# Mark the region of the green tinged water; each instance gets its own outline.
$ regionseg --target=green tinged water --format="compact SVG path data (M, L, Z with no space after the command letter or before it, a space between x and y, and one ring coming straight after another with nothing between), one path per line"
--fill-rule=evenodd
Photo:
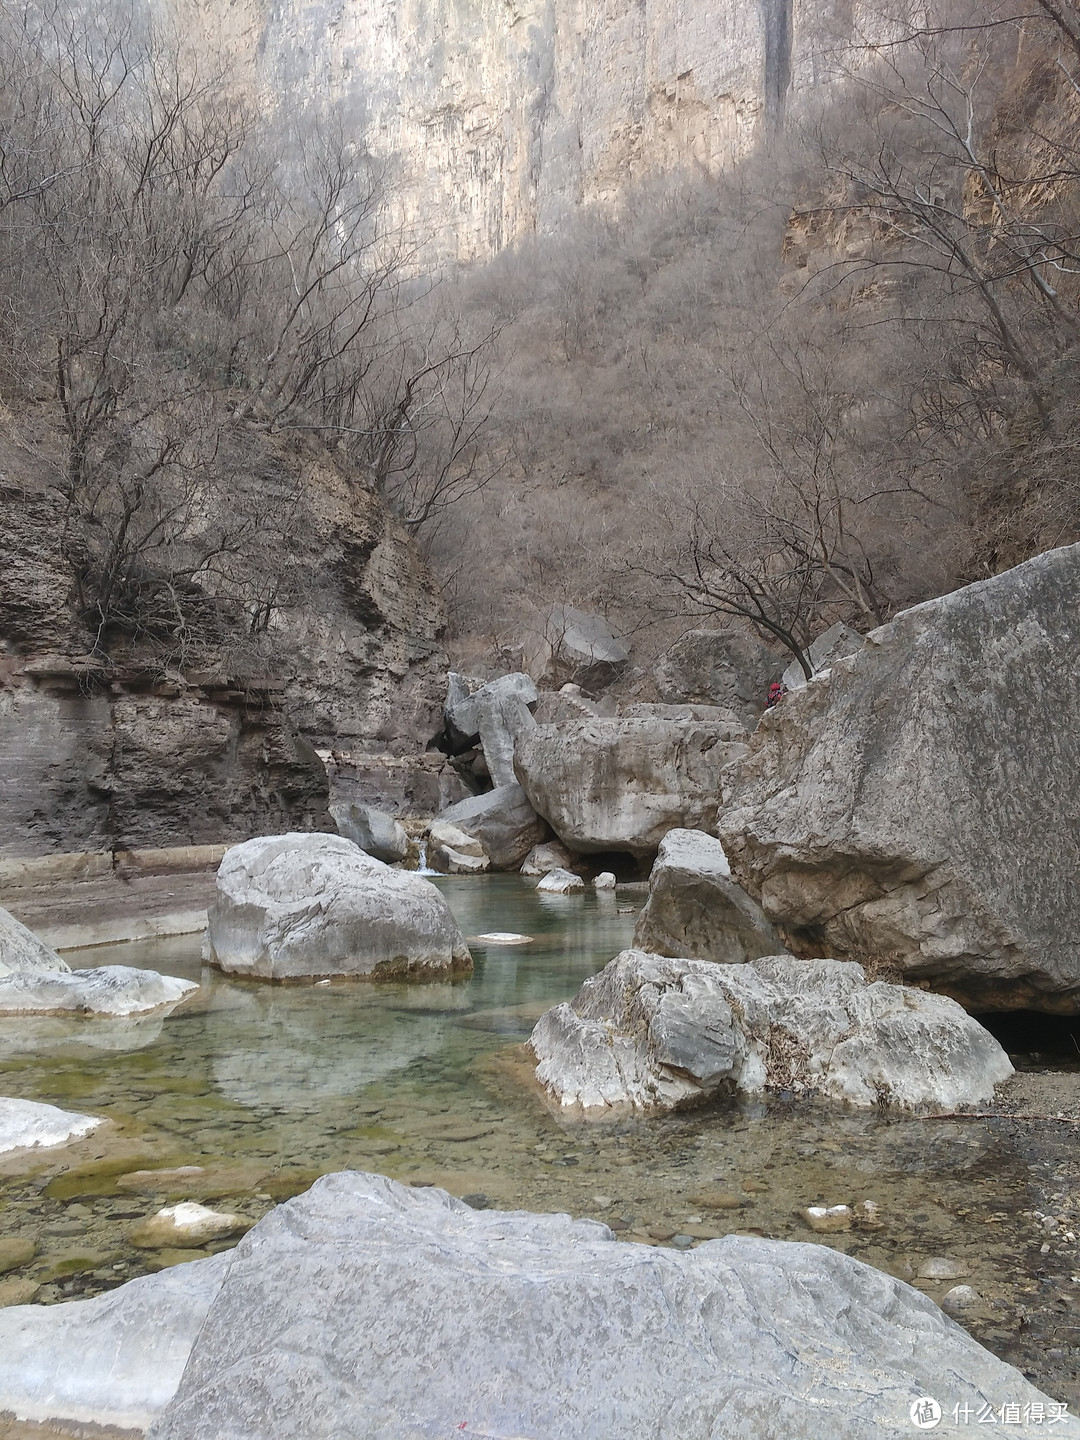
M0 1093L41 1100L112 1119L111 1132L0 1175L0 1238L29 1237L39 1246L34 1260L2 1277L39 1284L35 1299L47 1302L95 1293L162 1264L162 1256L129 1243L131 1226L166 1204L189 1198L254 1219L328 1170L374 1170L412 1184L439 1184L479 1205L567 1212L606 1221L621 1235L647 1243L693 1243L731 1231L828 1243L914 1282L938 1299L957 1282L975 1287L983 1300L963 1322L995 1351L1035 1372L1050 1364L1052 1394L1067 1392L1056 1361L1060 1299L1074 1293L1066 1245L1042 1255L1043 1235L1030 1215L1032 1173L1076 1196L1070 1134L1038 1143L1015 1121L927 1120L788 1101L722 1102L675 1116L582 1122L563 1115L532 1087L523 1043L537 1017L630 942L640 892L542 897L520 876L438 880L473 948L476 973L459 984L277 986L234 980L200 967L198 937L103 948L68 957L75 964L126 963L202 980L197 997L171 1016L135 1022L0 1020ZM817 1237L796 1214L807 1205L863 1202L878 1204L883 1228ZM919 1281L918 1268L931 1257L949 1257L962 1275L946 1281ZM124 1180L132 1171L197 1165L202 1172L168 1179ZM525 932L530 944L501 947L471 940L488 931Z

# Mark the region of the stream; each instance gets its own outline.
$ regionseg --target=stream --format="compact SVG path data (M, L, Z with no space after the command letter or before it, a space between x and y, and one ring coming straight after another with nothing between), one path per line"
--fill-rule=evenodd
M720 1102L674 1116L583 1121L562 1115L533 1087L523 1045L535 1020L630 942L641 892L537 895L534 880L498 876L438 879L474 952L475 974L459 984L269 986L202 970L197 935L68 953L73 966L123 963L202 980L198 995L174 1014L127 1021L0 1019L0 1092L109 1118L108 1134L0 1171L0 1237L32 1237L39 1252L18 1275L40 1285L35 1300L50 1303L99 1293L142 1273L225 1246L183 1253L135 1249L127 1235L139 1219L182 1197L240 1213L252 1221L326 1172L346 1168L377 1171L413 1185L437 1184L475 1205L562 1212L603 1220L630 1242L689 1246L730 1231L829 1244L913 1283L937 1300L958 1282L975 1288L980 1303L955 1318L1052 1396L1080 1409L1080 1265L1074 1125L1043 1126L1017 1117L927 1119L790 1101ZM881 1230L811 1235L796 1212L804 1206L864 1202L880 1206ZM950 1279L921 1279L918 1270L934 1258L952 1261ZM528 934L528 944L485 943L473 937L495 931ZM200 1166L167 1182L133 1172ZM1053 1234L1035 1212L1054 1218Z

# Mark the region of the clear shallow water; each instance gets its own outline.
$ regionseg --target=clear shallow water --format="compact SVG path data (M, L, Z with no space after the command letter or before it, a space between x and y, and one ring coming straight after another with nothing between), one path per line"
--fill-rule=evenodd
M829 1243L918 1284L938 1300L957 1281L921 1282L915 1272L930 1256L952 1257L984 1300L963 1322L993 1349L1029 1370L1054 1396L1079 1399L1073 1346L1080 1337L1076 1244L1057 1236L1044 1256L1045 1236L1030 1214L1040 1194L1058 1194L1054 1214L1076 1211L1072 1127L1047 1136L1003 1120L923 1120L809 1105L722 1102L677 1116L584 1123L560 1115L531 1085L523 1044L536 1018L629 943L641 893L543 897L518 876L439 880L467 937L491 931L525 932L535 939L522 947L473 944L476 974L457 984L276 986L233 980L201 967L198 937L103 948L70 957L73 963L144 965L202 980L199 996L172 1016L135 1023L0 1019L0 1091L109 1117L113 1131L16 1173L0 1171L0 1236L27 1235L38 1243L38 1256L15 1276L38 1283L41 1302L94 1293L161 1265L161 1256L132 1247L127 1234L138 1219L181 1197L202 1200L254 1220L325 1170L372 1169L413 1184L439 1184L480 1204L587 1215L642 1243L694 1242L731 1231ZM807 1205L867 1201L880 1205L883 1229L817 1237L795 1213ZM120 1182L126 1172L182 1165L203 1167L202 1175L173 1181Z

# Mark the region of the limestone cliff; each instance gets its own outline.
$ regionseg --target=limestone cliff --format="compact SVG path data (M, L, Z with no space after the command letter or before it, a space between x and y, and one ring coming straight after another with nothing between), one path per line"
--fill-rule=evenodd
M256 80L264 105L304 106L314 94L340 103L352 132L392 167L402 218L443 254L465 260L490 255L521 235L556 229L563 215L582 202L611 200L634 178L689 165L713 175L749 150L765 125L778 121L791 96L811 91L833 74L837 50L863 25L857 0L236 0L224 14L208 0L177 0L193 6L208 35Z

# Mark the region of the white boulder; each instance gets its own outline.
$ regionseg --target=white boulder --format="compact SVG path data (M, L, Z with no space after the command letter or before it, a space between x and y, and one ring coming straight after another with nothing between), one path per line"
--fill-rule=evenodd
M6 910L0 907L0 981L10 976L46 972L64 972L70 968L60 956Z
M998 1041L953 1001L915 989L867 980L862 967L851 962L764 957L733 965L662 957L628 949L583 984L574 1000L549 1010L534 1028L529 1043L538 1060L536 1078L563 1106L676 1109L724 1092L818 1094L859 1107L948 1108L989 1103L996 1087L1014 1072Z
M585 882L580 876L562 868L557 868L546 873L536 886L537 892L562 894L585 890Z
M528 854L548 832L545 822L536 814L520 786L515 781L511 784L501 785L488 792L462 800L439 813L435 823L452 825L479 843L495 870L506 871L517 869Z
M174 1007L199 988L198 983L126 966L107 966L82 970L28 971L0 978L0 1015L27 1014L72 1014L117 1017L126 1017Z
M54 1147L87 1136L103 1123L101 1119L76 1112L67 1112L52 1105L15 1098L0 1098L0 1154L26 1149Z
M356 802L337 802L330 805L329 810L341 835L357 844L367 853L388 864L399 863L406 858L409 848L409 837L403 826L391 815L374 807Z
M205 958L227 972L267 979L312 979L330 976L395 978L468 972L472 966L471 955L444 897L434 885L412 872L391 869L339 835L297 833L251 840L232 848L221 862L204 945Z
M250 1227L251 1222L243 1216L232 1212L219 1212L197 1202L181 1202L172 1206L164 1208L140 1222L130 1230L130 1242L139 1248L194 1248L213 1240L224 1238Z

